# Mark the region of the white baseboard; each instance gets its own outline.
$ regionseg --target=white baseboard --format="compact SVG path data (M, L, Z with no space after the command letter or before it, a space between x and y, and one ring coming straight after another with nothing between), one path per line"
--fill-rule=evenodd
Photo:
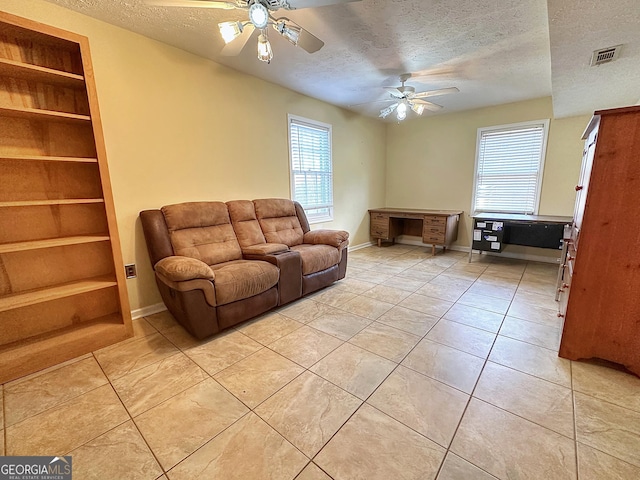
M365 243L349 247L348 248L348 252L352 252L355 251L371 246L376 245L376 243L374 242L367 242Z
M152 305L133 310L131 311L132 319L135 319L161 312L167 310L166 306L162 303L158 303Z

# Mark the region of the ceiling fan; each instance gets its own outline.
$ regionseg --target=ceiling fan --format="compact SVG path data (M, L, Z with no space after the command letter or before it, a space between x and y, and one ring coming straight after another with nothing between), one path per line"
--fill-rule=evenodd
M406 118L409 108L419 115L423 115L425 109L432 111L442 110L442 106L422 99L430 97L458 92L460 90L456 87L450 87L441 89L419 92L416 93L415 87L405 85L405 82L412 78L412 74L406 73L399 76L401 86L397 87L387 86L383 88L390 94L391 100L383 100L384 102L393 101L394 103L382 109L379 116L381 118L385 118L396 110L398 122ZM366 102L369 103L378 103L376 102Z
M233 9L240 9L248 11L248 21L228 21L217 24L221 35L226 44L222 51L224 56L234 56L239 54L245 46L254 30L259 30L257 50L259 60L269 63L273 57L271 45L268 39L268 26L270 25L281 35L293 44L302 48L309 53L313 53L319 50L324 46L324 42L286 17L274 18L271 13L281 9L288 10L293 10L354 2L359 0L231 0L225 1L203 0L144 0L147 4L157 6L220 9L228 10Z

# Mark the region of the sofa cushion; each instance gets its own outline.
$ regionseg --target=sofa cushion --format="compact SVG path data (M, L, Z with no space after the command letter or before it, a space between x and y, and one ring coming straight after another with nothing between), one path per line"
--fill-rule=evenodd
M340 262L341 256L340 251L334 247L326 245L318 245L305 244L291 247L291 250L299 252L302 260L302 274L306 275L324 270L337 264Z
M288 245L289 247L302 244L304 233L296 213L295 205L293 201L286 199L260 199L254 201L256 215L267 243L280 243Z
M175 255L195 258L209 265L217 264L242 258L241 250L231 223L226 203L221 202L191 202L166 206L162 208Z
M241 248L243 248L267 243L266 241L257 218L253 202L248 200L227 201L227 205L231 221Z
M265 291L274 286L278 282L279 276L278 268L267 262L261 261L238 260L211 266L215 276L214 282L217 305L222 305L254 296Z

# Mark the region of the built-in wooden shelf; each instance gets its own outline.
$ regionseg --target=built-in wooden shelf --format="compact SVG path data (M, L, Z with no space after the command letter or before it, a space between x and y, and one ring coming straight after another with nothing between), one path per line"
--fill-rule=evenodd
M0 384L16 378L48 367L53 364L78 357L90 351L94 351L125 339L129 336L126 325L122 321L122 314L118 313L98 318L89 322L79 323L68 327L0 346Z
M98 162L97 158L81 157L69 157L57 156L35 155L8 155L0 153L0 161L12 161L16 160L27 161L37 161L60 162L94 163Z
M72 122L88 123L92 121L89 115L81 115L70 113L22 107L6 106L0 106L0 116L6 116L20 118L30 120L44 120L62 122Z
M62 199L40 200L16 201L0 202L0 207L16 207L39 206L62 205L83 204L104 203L104 199L99 198L97 199Z
M0 254L15 252L34 250L39 249L90 243L106 241L110 240L110 236L73 236L71 237L67 237L47 239L10 243L0 244Z
M123 340L133 335L130 310L107 162L88 41L86 37L0 11L0 83L4 84L0 102L0 283L4 288L0 288L0 384L88 353Z
M32 290L25 292L0 297L0 312L37 304L101 289L112 287L118 285L114 278L106 277L98 277L94 278L78 281L47 288Z
M7 59L0 58L0 75L38 82L57 85L70 88L84 88L84 77L79 75L44 67Z

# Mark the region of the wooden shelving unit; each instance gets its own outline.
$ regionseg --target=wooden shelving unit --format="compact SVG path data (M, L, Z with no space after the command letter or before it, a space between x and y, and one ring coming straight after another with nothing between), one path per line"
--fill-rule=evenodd
M0 116L12 117L38 121L41 120L45 120L63 122L91 122L91 118L86 115L82 115L39 109L20 107L6 107L0 106Z
M0 58L0 75L3 76L39 82L43 82L73 88L84 88L84 77L82 76L53 69L2 58Z
M133 334L119 241L88 43L85 37L0 12L0 29L3 33L0 57L0 384L122 340Z
M38 206L47 206L64 205L81 204L100 203L104 203L104 199L56 199L54 200L27 200L3 202L0 202L0 207L15 207Z
M24 251L56 247L69 245L73 245L96 242L107 241L111 240L109 236L75 236L71 237L66 237L47 239L0 244L0 254L13 252Z
M97 158L75 157L59 157L40 155L5 155L0 156L0 161L13 161L17 160L30 161L40 161L63 162L95 163L98 162Z

